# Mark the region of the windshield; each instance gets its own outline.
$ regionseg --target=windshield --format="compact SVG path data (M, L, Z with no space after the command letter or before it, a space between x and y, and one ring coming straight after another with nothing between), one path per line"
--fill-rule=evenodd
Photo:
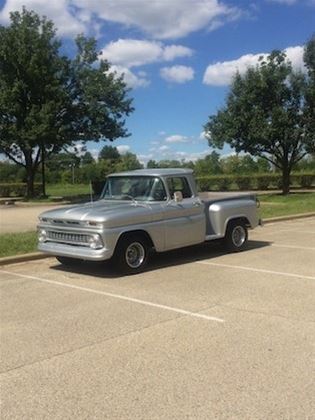
M165 189L162 181L160 178L151 176L116 176L108 177L100 199L113 200L125 200L148 201L165 201L167 198Z

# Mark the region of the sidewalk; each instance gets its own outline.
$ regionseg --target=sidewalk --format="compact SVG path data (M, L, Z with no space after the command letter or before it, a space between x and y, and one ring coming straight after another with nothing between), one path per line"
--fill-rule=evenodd
M38 220L38 215L46 210L50 210L57 207L63 206L59 204L45 204L47 205L28 206L16 205L0 206L0 234L6 233L10 233L30 231L35 231Z

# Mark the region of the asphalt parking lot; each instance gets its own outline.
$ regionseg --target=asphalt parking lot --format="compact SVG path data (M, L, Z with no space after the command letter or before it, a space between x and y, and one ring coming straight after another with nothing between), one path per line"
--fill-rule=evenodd
M314 419L315 412L315 217L266 225L251 232L248 251L227 255L218 244L214 243L156 256L147 272L134 276L118 277L109 267L79 266L75 270L65 269L53 258L1 267L1 375L2 419L270 419Z

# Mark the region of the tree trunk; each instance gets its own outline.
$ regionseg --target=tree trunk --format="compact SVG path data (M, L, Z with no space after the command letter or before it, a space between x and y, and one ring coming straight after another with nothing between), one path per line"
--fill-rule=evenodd
M42 143L41 150L41 161L42 179L42 194L43 198L46 198L46 185L45 168L45 149L43 144Z
M35 172L32 167L28 167L27 170L27 192L26 194L27 198L33 198L34 196L34 182Z
M290 169L286 166L285 165L282 169L282 194L285 195L289 194L290 190Z

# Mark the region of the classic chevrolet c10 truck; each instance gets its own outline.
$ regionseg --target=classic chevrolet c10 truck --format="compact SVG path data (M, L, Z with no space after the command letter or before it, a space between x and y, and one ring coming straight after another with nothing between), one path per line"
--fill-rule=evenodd
M118 268L125 273L136 273L144 269L152 252L162 252L222 238L230 251L239 251L244 249L248 238L248 228L255 228L260 222L257 209L258 203L255 194L210 193L198 194L192 169L148 169L112 174L107 177L100 199L94 202L47 211L39 215L38 236L38 250L54 255L63 264L72 264L78 260L102 261L112 259Z

